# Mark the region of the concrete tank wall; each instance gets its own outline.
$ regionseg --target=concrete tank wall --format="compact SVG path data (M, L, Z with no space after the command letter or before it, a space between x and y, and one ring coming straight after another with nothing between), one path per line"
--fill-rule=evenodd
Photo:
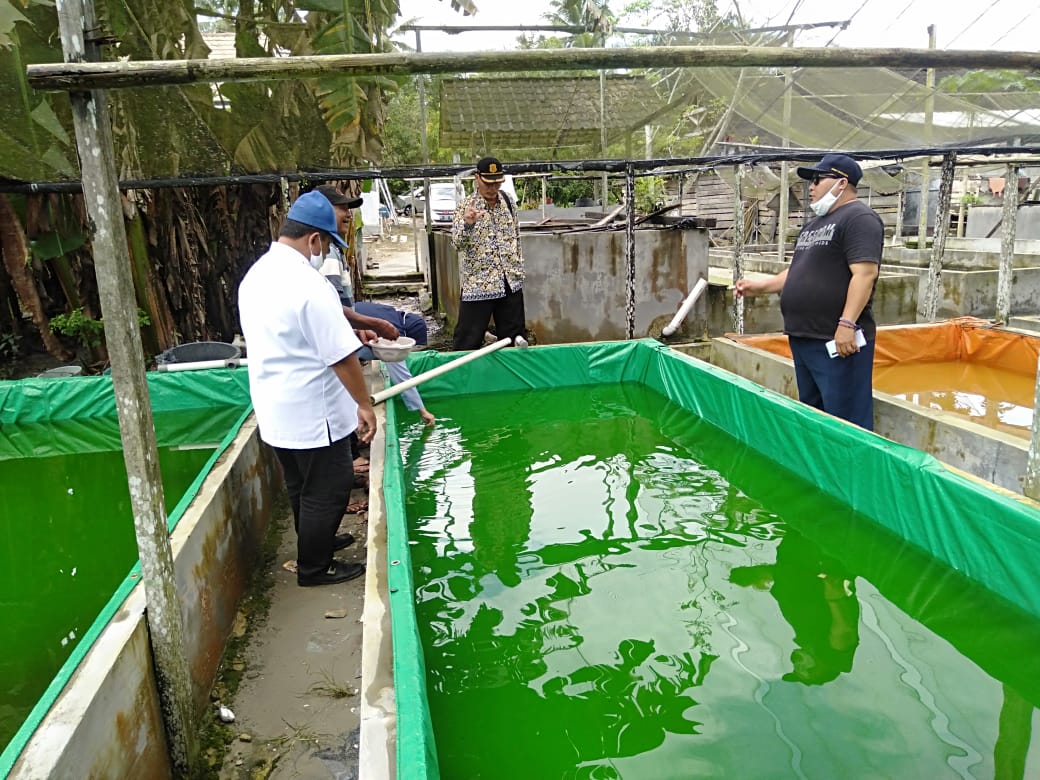
M999 205L992 206L972 206L968 209L965 230L965 236L969 238L981 238L994 235L999 244L1000 238L1000 225L1002 218L1003 207ZM1027 203L1019 206L1016 218L1016 228L1015 235L1016 239L1031 239L1040 240L1040 204L1033 204Z
M42 778L104 778L108 780L162 779L171 775L144 613L146 605L143 587L138 584L103 631L25 747L8 776L13 780L38 780ZM230 634L239 604L257 560L282 480L272 450L259 441L254 417L250 417L209 474L196 498L181 518L171 537L186 647L197 708L211 706L208 698L225 642Z
M623 231L549 232L523 231L522 242L527 277L524 285L527 324L539 344L569 343L626 338L626 237ZM635 231L635 337L658 336L698 279L708 277L708 233L701 229L682 230L649 228ZM439 230L434 234L435 276L439 305L452 327L457 319L459 299L458 258L447 233ZM702 296L687 319L683 329L690 334L706 334L708 305Z

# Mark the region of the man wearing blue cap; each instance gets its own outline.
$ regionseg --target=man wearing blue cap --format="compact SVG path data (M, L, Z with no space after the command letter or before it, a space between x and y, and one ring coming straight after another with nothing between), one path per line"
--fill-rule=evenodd
M318 272L331 241L342 246L333 205L321 194L314 192L299 196L290 209L278 237L267 252L252 265L239 286L240 320L249 351L250 391L261 439L273 447L283 469L298 538L297 577L299 586L325 585L349 580L364 573L364 565L336 560L332 553L354 542L350 534L335 535L349 500L353 479L353 464L348 436L356 430L362 442L372 441L377 423L357 354L362 344L343 316L338 294Z
M862 176L860 164L845 154L826 154L816 166L798 168L798 176L810 181L810 207L816 216L805 224L798 237L790 266L774 276L759 280L743 279L736 283L737 296L779 292L784 325L793 357L800 401L873 431L872 371L876 328L871 303L879 272L884 238L883 220L867 205L857 200L856 187Z

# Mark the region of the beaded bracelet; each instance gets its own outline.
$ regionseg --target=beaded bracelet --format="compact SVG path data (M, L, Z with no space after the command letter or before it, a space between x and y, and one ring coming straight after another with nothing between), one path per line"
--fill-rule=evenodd
M854 322L848 319L841 317L843 318L839 318L838 323L841 326L843 326L857 330L859 329L859 326Z

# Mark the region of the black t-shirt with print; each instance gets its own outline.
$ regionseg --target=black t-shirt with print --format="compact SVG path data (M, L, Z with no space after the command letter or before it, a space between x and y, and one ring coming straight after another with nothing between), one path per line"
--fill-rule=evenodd
M868 261L880 262L883 247L884 231L882 220L870 207L859 201L853 201L805 224L799 236L781 296L781 309L784 321L784 332L790 336L832 340L843 311L851 278L850 263ZM874 339L875 323L871 309L874 290L858 321L867 339Z

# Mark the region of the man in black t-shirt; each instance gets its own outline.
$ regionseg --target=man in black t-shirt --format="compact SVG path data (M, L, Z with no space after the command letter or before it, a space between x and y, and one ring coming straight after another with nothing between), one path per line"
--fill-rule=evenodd
M794 361L800 401L873 431L872 375L875 329L871 303L880 265L884 235L882 220L869 206L858 201L855 188L863 175L858 162L843 154L827 154L817 166L797 168L799 177L810 181L810 206L817 217L806 223L798 237L790 266L772 277L758 280L742 279L736 285L737 296L780 292L784 325ZM832 357L826 345L833 340L836 354Z

